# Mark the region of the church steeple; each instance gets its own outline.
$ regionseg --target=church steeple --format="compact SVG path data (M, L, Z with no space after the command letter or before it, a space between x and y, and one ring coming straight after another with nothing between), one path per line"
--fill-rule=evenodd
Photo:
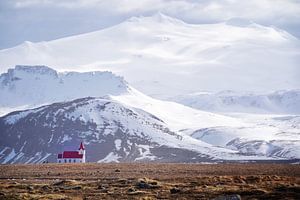
M83 142L81 142L80 145L79 150L85 150L85 148L83 144Z
M82 155L82 163L85 163L86 161L85 162L86 158L85 159L86 155L85 148L83 142L81 142L80 145L78 153L81 155Z

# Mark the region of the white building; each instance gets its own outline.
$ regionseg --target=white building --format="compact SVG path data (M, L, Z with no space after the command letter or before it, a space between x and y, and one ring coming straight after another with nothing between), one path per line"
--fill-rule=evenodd
M65 151L62 153L58 154L57 161L59 163L85 163L86 161L85 147L84 146L82 142L81 143L79 149L76 151Z

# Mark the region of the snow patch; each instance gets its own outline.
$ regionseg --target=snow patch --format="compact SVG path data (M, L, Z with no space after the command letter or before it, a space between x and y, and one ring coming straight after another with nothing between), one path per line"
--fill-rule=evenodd
M149 145L138 145L138 150L139 148L140 155L139 157L135 159L135 161L150 160L152 161L156 159L157 157L151 154L150 147Z
M118 158L119 159L122 157L113 152L110 152L106 157L96 162L101 163L107 163L114 162L119 163L119 162Z
M63 138L60 142L60 143L64 143L64 142L72 140L72 138L68 135L64 134Z
M121 149L122 140L118 139L114 141L117 152L118 151Z
M10 161L17 155L14 149L12 149L10 153L7 155L2 163L2 164L6 164Z

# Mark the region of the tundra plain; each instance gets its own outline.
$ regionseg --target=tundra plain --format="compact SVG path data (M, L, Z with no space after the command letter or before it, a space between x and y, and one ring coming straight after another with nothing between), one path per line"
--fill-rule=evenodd
M84 164L47 164L25 165L0 165L0 199L224 199L228 198L239 199L300 199L300 168L298 164L256 164L252 163L246 164L190 164L138 163L98 164L96 163L88 163Z

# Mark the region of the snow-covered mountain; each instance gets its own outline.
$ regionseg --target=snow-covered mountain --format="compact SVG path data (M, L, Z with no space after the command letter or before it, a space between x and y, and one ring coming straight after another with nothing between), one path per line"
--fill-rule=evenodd
M300 58L300 41L283 30L272 27L267 27L243 20L230 20L224 23L212 24L188 24L179 20L160 14L148 17L135 17L115 26L94 32L51 41L35 43L27 42L13 48L0 50L0 71L4 72L9 68L18 64L27 65L43 65L52 66L59 71L70 70L80 71L107 70L123 76L134 87L146 94L157 97L163 98L206 90L211 91L233 90L238 91L267 91L299 89L300 83L300 72L299 68Z
M299 158L300 154L299 126L300 118L299 116L277 117L264 116L263 120L259 121L255 117L256 122L254 126L238 127L216 127L199 129L191 134L192 137L212 145L239 151L241 154L247 153L247 155L254 155L275 156L287 158Z
M269 159L266 157L247 156L247 152L242 155L238 151L217 147L192 138L188 136L172 132L162 120L151 114L139 109L123 105L115 101L108 97L104 98L93 98L89 97L61 103L56 103L34 109L14 112L5 116L0 118L0 130L1 134L0 149L0 163L33 163L46 161L55 162L57 154L62 148L79 143L80 141L84 140L87 148L87 159L91 162L113 162L136 161L179 162L203 162L223 160L250 159Z
M88 150L88 160L93 162L98 161L136 161L145 159L154 160L154 159L163 160L171 159L168 154L168 147L163 145L174 146L178 146L182 137L170 131L161 120L150 114L137 109L126 107L108 98L85 98L63 103L57 103L39 108L10 114L5 117L0 119L2 137L1 142L1 163L30 162L39 162L47 160L55 163L55 158L59 150L77 141L77 143L84 139ZM172 157L179 159L176 155ZM175 153L175 149L171 150ZM197 155L194 152L193 156Z
M286 90L282 91L278 91L270 93L259 94L242 92L224 91L217 93L202 92L198 93L177 96L170 99L177 102L197 109L215 112L220 112L224 113L229 112L252 113L257 113L296 114L300 114L300 90Z
M207 118L206 122L201 123L206 126L227 125L240 125L240 122L232 118L192 109L177 103L157 100L145 95L131 87L124 79L109 72L88 72L82 73L68 72L60 73L46 66L17 66L13 69L9 69L7 73L0 75L0 94L4 97L0 101L0 107L4 110L10 110L14 111L20 108L34 108L41 105L80 98L110 96L115 100L127 105L145 110L158 116L169 123L176 130L185 129L188 125L190 128L195 127L200 128L196 124L204 118Z
M47 160L51 162L55 162L57 154L64 148L77 144L84 139L87 149L87 159L91 162L123 162L134 161L139 162L144 161L167 162L213 162L231 160L259 160L292 159L299 158L299 140L292 140L276 141L276 138L268 143L262 140L249 141L240 139L241 134L238 131L235 137L226 133L226 138L233 137L227 141L222 133L218 136L212 135L217 140L207 140L207 134L205 139L196 137L195 134L199 135L202 130L195 131L191 136L178 132L174 132L169 129L167 123L155 116L140 109L124 105L108 97L104 98L95 98L89 97L66 102L52 104L34 109L22 111L17 111L0 118L0 130L1 134L0 149L0 163L38 163ZM218 144L221 139L224 145ZM221 128L221 132L225 130ZM259 144L260 148L256 148Z
M0 142L0 161L4 163L27 162L41 162L46 159L53 161L56 153L64 147L84 140L90 150L90 161L106 162L111 161L134 161L151 160L169 162L190 162L232 160L279 159L300 159L299 116L285 115L287 116L255 115L219 114L195 109L173 102L158 100L145 95L131 87L124 79L107 72L71 73L72 72L59 73L52 69L44 66L18 66L1 75L1 82L0 92L5 98L1 99L1 106L9 105L15 110L19 107L35 108L34 109L13 112L0 118L0 132L2 140ZM41 107L34 107L51 103Z
M7 73L0 74L0 97L0 107L16 107L29 105L32 106L74 99L82 97L112 95L118 95L127 92L127 84L122 78L115 75L110 72L92 72L80 73L74 72L60 73L46 66L17 66L12 69L8 69Z

